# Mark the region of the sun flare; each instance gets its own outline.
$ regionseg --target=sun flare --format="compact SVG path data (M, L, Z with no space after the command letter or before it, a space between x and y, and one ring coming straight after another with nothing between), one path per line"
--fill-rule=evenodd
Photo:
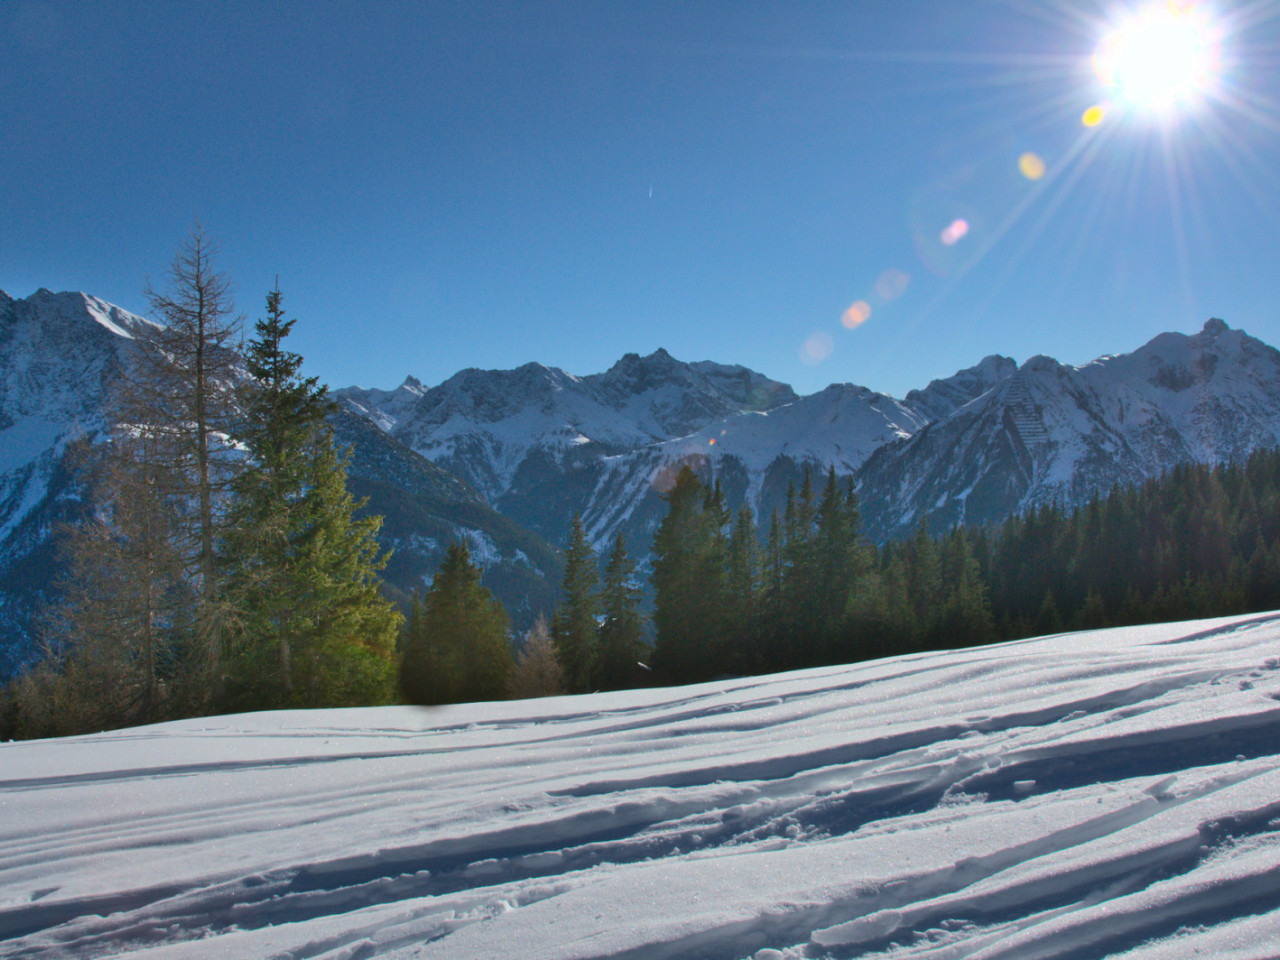
M1198 5L1174 0L1163 0L1145 8L1121 22L1101 41L1093 58L1094 71L1116 97L1136 107L1162 111L1208 91L1217 76L1219 56L1209 18Z

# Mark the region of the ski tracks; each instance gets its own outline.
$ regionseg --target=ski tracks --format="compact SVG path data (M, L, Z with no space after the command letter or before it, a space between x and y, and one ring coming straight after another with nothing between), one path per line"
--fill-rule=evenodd
M263 729L251 717L210 732L181 727L193 747L178 763L137 764L135 752L168 744L164 727L84 739L95 752L79 769L1 777L0 957L83 958L126 955L156 959L263 956L289 960L544 958L831 960L858 957L1082 960L1099 955L1164 960L1215 944L1220 956L1250 958L1248 943L1280 942L1280 681L1275 618L1255 618L1074 636L666 691L487 706L429 717L373 710L284 729Z

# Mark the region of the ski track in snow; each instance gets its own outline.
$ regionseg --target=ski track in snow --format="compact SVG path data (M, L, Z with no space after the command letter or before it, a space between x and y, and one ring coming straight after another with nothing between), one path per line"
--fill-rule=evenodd
M872 957L992 960L1221 957L1237 960L1280 956L1280 613L1085 633L681 688L450 707L278 712L207 718L89 736L0 746L0 957L47 958L459 958L707 958L717 960Z

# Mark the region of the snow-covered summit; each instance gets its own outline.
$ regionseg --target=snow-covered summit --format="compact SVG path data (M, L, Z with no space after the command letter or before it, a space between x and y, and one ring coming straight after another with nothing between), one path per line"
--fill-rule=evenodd
M66 454L72 440L101 436L109 387L136 349L135 337L154 323L84 293L55 293L44 289L18 301L0 291L0 682L10 677L35 651L30 628L61 569L53 538L59 522L78 517L83 491ZM451 538L465 538L490 565L495 585L518 625L523 625L550 602L559 562L551 546L498 514L468 485L417 455L363 419L341 414L332 423L341 442L352 450L348 480L359 495L370 497L370 507L388 516L381 535L385 546L395 549L396 561L386 576L407 594L430 578ZM416 384L407 381L402 392L412 395Z
M972 401L1014 374L1018 368L1015 360L999 355L990 355L973 367L962 370L943 380L932 380L924 390L911 390L904 401L929 421L941 419L958 408Z
M535 362L510 370L463 370L436 387L419 390L407 383L391 393L350 387L337 391L337 395L411 448L461 474L496 501L510 492L522 468L544 459L558 465L581 458L584 446L610 456L689 434L714 421L750 410L765 410L795 399L790 388L744 368L713 363L685 364L661 349L645 357L628 353L604 373L578 376Z
M880 450L860 475L864 510L879 538L903 532L927 515L934 530L962 521L990 523L1027 506L1050 502L1071 505L1117 484L1139 482L1185 462L1220 462L1242 458L1256 448L1280 444L1280 351L1214 318L1195 334L1163 333L1129 354L1108 356L1074 367L1045 356L1032 357L969 404L956 408L908 442Z

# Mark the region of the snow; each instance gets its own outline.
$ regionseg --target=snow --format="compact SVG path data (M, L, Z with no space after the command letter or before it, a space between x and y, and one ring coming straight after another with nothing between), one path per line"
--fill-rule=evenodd
M487 532L475 528L459 527L455 533L466 542L472 561L482 568L486 568L502 561L501 549Z
M279 712L200 719L83 737L0 745L0 955L32 957L245 958L693 958L1079 958L1277 957L1280 944L1280 613L1078 634L681 688L448 707Z

